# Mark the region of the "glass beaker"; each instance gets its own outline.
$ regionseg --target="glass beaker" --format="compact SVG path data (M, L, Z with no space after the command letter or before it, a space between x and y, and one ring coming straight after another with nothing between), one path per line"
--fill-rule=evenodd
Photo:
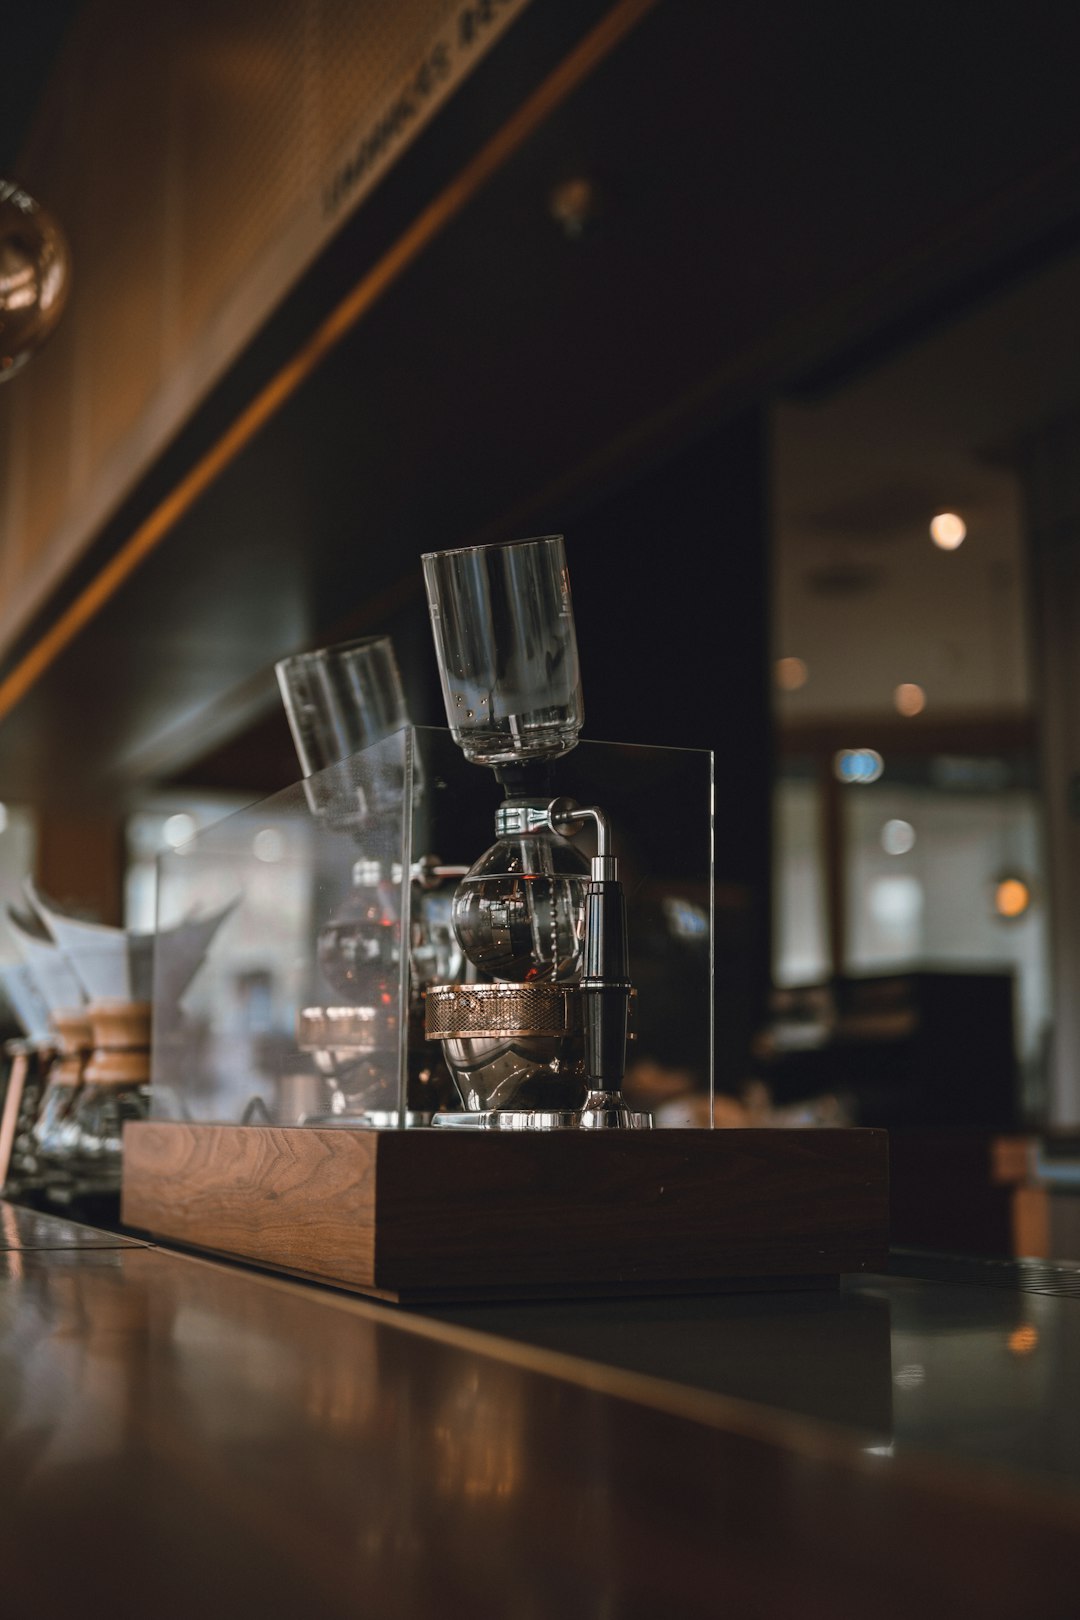
M372 636L289 657L275 664L280 690L304 779L319 778L306 784L311 810L341 824L356 824L376 815L401 809L404 787L401 772L389 761L383 772L360 786L345 772L318 775L409 724L409 717L392 642L388 636Z
M425 554L422 562L445 706L452 735L470 761L494 767L560 757L575 746L585 717L571 597L562 536L554 535L504 544L465 548Z

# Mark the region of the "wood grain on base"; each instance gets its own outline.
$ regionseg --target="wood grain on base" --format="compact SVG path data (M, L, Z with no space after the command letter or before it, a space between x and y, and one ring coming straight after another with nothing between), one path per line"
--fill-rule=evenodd
M872 1131L685 1131L525 1134L339 1131L150 1123L131 1125L125 1134L124 1220L157 1236L396 1296L544 1291L686 1289L759 1276L801 1278L882 1266L887 1248L887 1154L885 1133Z
M372 1132L147 1123L132 1123L125 1129L122 1218L126 1224L186 1244L288 1268L312 1271L359 1286L374 1284L374 1195L377 1139Z

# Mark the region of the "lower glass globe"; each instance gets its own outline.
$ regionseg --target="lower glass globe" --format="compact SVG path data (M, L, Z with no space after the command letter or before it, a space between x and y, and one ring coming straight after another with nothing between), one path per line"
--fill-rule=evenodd
M459 885L453 902L452 923L457 940L466 956L481 972L493 978L522 982L529 980L574 981L580 976L584 929L584 899L589 865L563 838L539 831L499 841L480 858Z

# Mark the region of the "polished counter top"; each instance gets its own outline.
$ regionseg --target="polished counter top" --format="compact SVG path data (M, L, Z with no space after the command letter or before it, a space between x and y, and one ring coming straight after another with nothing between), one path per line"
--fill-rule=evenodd
M877 1455L930 1454L1045 1478L1080 1492L1080 1265L970 1261L907 1254L897 1256L891 1276L847 1277L838 1291L642 1300L491 1304L427 1309L426 1315L526 1343L845 1427L864 1450Z
M838 1293L412 1313L0 1206L0 1564L5 1614L138 1616L421 1616L758 1617L1075 1616L1080 1569L1080 1494L1074 1489L1077 1297L914 1277L867 1279Z

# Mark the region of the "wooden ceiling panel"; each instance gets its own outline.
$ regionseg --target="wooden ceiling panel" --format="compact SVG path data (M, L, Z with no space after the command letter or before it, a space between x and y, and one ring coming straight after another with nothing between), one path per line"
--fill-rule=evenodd
M66 781L108 796L185 767L272 701L272 660L320 637L418 611L420 550L570 521L578 509L675 445L755 403L854 339L936 298L971 272L1039 243L1075 216L1080 174L1062 8L1037 7L1019 34L1003 15L987 13L975 41L935 5L914 4L887 26L860 4L788 9L780 30L759 10L658 4L416 256L393 259L411 222L505 121L510 86L520 104L544 59L530 9L298 291L273 330L302 341L340 295L380 263L406 263L318 369L289 398L0 725L0 764L29 796ZM549 211L551 187L578 174L595 184L598 209L581 236L569 238ZM717 536L683 532L656 536L690 581L704 577ZM238 407L269 374L259 346L222 386ZM1012 82L1008 121L1000 97Z

